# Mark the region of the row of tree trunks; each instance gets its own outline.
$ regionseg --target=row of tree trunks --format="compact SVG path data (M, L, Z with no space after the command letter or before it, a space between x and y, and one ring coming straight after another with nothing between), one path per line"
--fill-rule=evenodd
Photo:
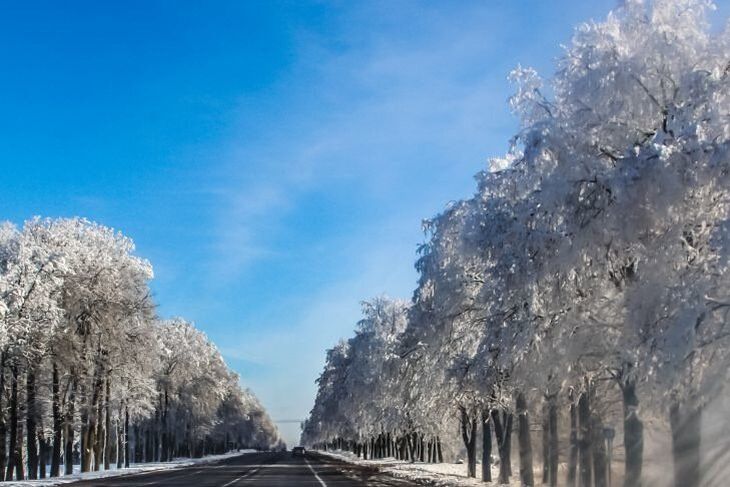
M21 378L17 364L9 367L11 382L9 416L10 428L9 463L4 455L0 455L1 479L22 479L24 475L23 444L27 453L28 479L45 478L50 456L50 476L55 477L60 475L62 458L65 465L64 474L73 473L74 450L75 380L69 378L67 407L64 415L63 408L63 397L57 364L53 361L51 383L51 410L53 434L52 442L46 438L37 407L36 377L33 368L25 370L25 436L20 418L19 390ZM119 453L115 451L117 444L112 438L110 390L108 375L102 380L101 374L96 374L94 392L99 396L92 399L86 424L82 424L83 436L79 439L82 446L81 468L88 470L91 465L93 448L94 470L100 470L103 461L104 468L109 470L112 459L117 456L117 463L129 464L129 457L124 455L126 446L122 436L118 437ZM4 415L0 415L0 451L6 451L5 441L8 436ZM2 367L0 375L0 390L5 388L6 368ZM129 428L129 418L126 412L125 427ZM0 402L5 398L0 393Z
M388 432L369 438L364 441L350 441L339 438L327 443L314 444L314 449L321 449L325 451L332 449L348 450L359 457L365 459L378 459L388 457L393 457L399 460L417 461L427 463L443 463L443 455L439 436L427 438L424 434L416 432L408 433L401 436L395 436Z
M603 424L599 409L593 405L595 390L593 384L586 379L584 389L577 396L573 388L568 391L570 429L566 485L570 487L608 487L609 471L606 429ZM672 437L672 449L676 487L698 487L701 481L700 450L702 409L696 398L691 396L683 401L676 399L671 404L669 417ZM366 459L392 455L401 460L439 462L443 461L439 437L427 440L423 434L413 432L392 438L389 433L373 437L364 442L345 442L341 438L330 444L332 448L351 448L353 452ZM635 380L624 377L619 380L623 398L625 466L624 487L640 487L643 461L643 425L638 415L639 402ZM482 432L482 481L491 482L492 430L500 458L498 483L508 483L512 475L510 458L513 415L509 410L488 409L481 412ZM557 394L545 395L545 406L543 410L543 483L553 487L557 486L559 457ZM524 394L518 392L516 396L517 434L520 457L520 480L522 485L533 486L532 451L527 403ZM462 407L460 411L461 434L467 453L467 469L469 477L476 477L476 453L477 415ZM317 446L327 450L327 443Z
M161 438L160 431L158 427L159 419L154 417L141 423L130 424L129 411L125 407L121 417L120 424L110 428L110 434L118 430L118 435L123 435L123 439L118 436L116 442L119 445L116 450L112 447L110 451L110 463L117 454L117 464L123 463L126 468L133 462L158 462L162 457ZM180 437L180 441L171 442L170 458L177 456L182 456L198 458L210 454L223 454L231 448L235 449L249 446L242 443L240 438L234 442L230 439L214 441L209 437L195 442L186 435ZM114 445L116 441L110 440L110 446Z
M52 403L53 437L51 446L44 435L37 411L36 376L30 367L21 374L18 363L6 364L5 353L0 358L0 390L5 387L6 378L10 381L8 416L9 432L4 415L0 416L0 446L7 447L8 456L0 455L0 465L5 479L24 479L23 445L26 445L28 478L46 477L45 467L50 452L51 476L58 476L62 457L66 473L72 473L74 435L73 431L75 380L69 379L65 416L57 364L52 364ZM591 405L593 392L589 383L575 402L573 392L569 391L570 407L570 446L568 456L567 486L574 487L578 478L581 486L606 487L608 468L603 425L599 414ZM120 411L118 423L112 428L109 379L97 367L91 401L87 408L86 423L82 425L82 467L93 460L95 469L109 468L114 458L119 467L130 464L129 413ZM675 400L670 413L676 486L692 486L700 484L699 453L701 409L690 401L683 403ZM391 455L412 461L442 462L441 444L436 437L428 440L424 435L413 432L399 437L384 433L357 447L358 454L378 458ZM643 455L643 426L637 413L639 403L634 381L620 381L624 409L625 487L640 487ZM483 442L482 447L482 479L491 482L492 428L495 434L500 460L499 482L507 482L512 473L509 459L512 417L508 411L494 410L482 413ZM169 429L167 396L162 394L158 413L145 432L144 458L150 461L171 458L174 452L186 451L205 452L209 446L204 442L194 449L174 437ZM543 423L543 481L553 486L557 484L558 443L557 426L557 400L552 395L546 399ZM518 393L516 404L521 480L523 485L534 485L531 466L532 456L529 434L529 419L524 395ZM476 416L462 421L462 432L467 450L469 476L476 477ZM20 385L25 381L25 411L21 408ZM228 443L213 447L213 451L222 451ZM25 429L19 419L23 412L26 418ZM339 446L344 447L344 440L339 440Z
M608 487L608 469L605 430L599 411L591 406L591 396L594 392L587 381L586 390L580 394L576 404L573 391L569 391L570 407L570 443L566 484L570 487ZM511 463L509 458L512 416L508 411L491 410L482 415L482 481L491 482L491 431L494 427L500 458L499 483L507 483L511 474ZM624 396L624 413L625 447L627 453L625 487L639 487L641 483L641 466L643 453L643 426L636 413L638 402L634 382L626 382L621 385ZM543 484L557 487L559 455L557 394L545 395L545 406L543 410ZM530 486L534 485L533 463L528 409L525 395L520 392L516 393L517 435L520 458L520 480L522 485ZM472 462L472 437L467 422L465 410L461 409L462 434L470 463L467 467L469 476L474 476ZM683 461L687 472L684 477L677 474L680 479L676 485L689 485L687 478L698 478L699 458L696 454ZM676 436L677 454L688 449L697 453L698 435L683 441L684 430ZM699 427L697 421L680 415L676 407L674 424L680 425L682 421L693 424L696 431ZM682 461L675 461L675 465L682 465Z
M492 435L493 430L500 459L499 478L499 483L507 483L512 475L511 464L511 443L513 414L507 410L485 409L480 414L482 429L482 450L481 477L484 482L492 482L491 465L491 458L493 446ZM529 422L524 395L519 394L517 398L518 426L521 467L521 479L524 485L534 486L532 468L532 451L529 428ZM478 423L479 416L476 412L470 415L466 408L460 407L460 424L462 437L467 454L467 472L469 477L476 478L476 467Z

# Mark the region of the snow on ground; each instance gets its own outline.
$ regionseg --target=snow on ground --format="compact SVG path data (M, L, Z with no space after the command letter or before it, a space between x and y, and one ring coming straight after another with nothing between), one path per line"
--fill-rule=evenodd
M320 453L350 463L378 468L382 472L395 477L409 480L426 485L441 487L484 486L485 484L479 479L481 475L481 464L477 464L477 479L467 477L467 465L450 463L432 464L426 463L401 461L391 458L371 460L364 460L349 452L343 451L329 452L317 451ZM519 477L513 474L509 487L520 487ZM492 465L492 476L496 481L499 469ZM542 475L536 469L535 474L537 478L541 478L538 474Z
M80 473L79 469L80 465L74 465L74 473L71 475L40 480L33 480L6 482L2 483L2 487L16 487L55 486L70 483L75 481L132 475L155 471L168 470L214 462L246 454L254 453L258 450L247 449L246 450L234 451L224 454L207 456L202 458L191 459L187 458L181 458L168 462L146 463L134 463L128 468L104 470L92 472Z

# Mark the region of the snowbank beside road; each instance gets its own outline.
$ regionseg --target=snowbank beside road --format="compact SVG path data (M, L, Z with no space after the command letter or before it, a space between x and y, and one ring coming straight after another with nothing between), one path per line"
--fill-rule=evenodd
M439 487L474 487L487 485L478 479L467 477L467 464L460 464L446 463L436 464L402 461L391 458L371 460L364 460L349 452L340 451L334 452L316 451L320 454L349 463L376 468L381 472L394 477L411 481L424 485ZM509 487L520 487L520 482L517 475L513 475ZM498 469L492 466L492 478L497 479ZM480 475L480 464L476 471Z
M257 450L246 450L234 451L224 454L207 456L202 458L193 459L185 458L178 459L168 462L146 463L133 464L128 468L104 470L92 472L80 473L78 464L74 466L74 473L71 475L40 480L32 480L5 482L1 483L3 487L18 487L55 486L85 480L123 476L136 475L158 471L177 469L192 466L216 462L243 455L257 452Z

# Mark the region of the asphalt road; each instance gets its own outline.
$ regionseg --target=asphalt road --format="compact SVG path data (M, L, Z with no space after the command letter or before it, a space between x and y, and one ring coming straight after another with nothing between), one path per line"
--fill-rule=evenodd
M275 487L296 486L321 487L369 486L408 487L417 485L380 474L375 470L336 461L326 457L311 453L307 453L306 457L294 457L288 452L261 452L227 459L219 462L165 471L144 473L105 479L97 479L66 484L70 486L103 487L169 487L173 486L218 487L271 486Z

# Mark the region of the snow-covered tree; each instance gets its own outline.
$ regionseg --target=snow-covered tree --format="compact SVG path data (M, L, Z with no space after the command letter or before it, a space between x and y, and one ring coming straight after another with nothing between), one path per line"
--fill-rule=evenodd
M604 427L611 418L621 418L626 486L641 486L644 436L642 416L661 417L671 429L676 486L700 485L700 430L703 407L727 395L728 345L728 235L730 140L730 30L713 33L706 19L712 4L704 0L625 1L604 21L581 25L559 61L555 75L544 82L533 69L519 67L510 75L518 89L509 102L521 123L507 156L490 160L489 168L478 175L475 196L455 203L427 223L427 238L416 264L421 276L400 342L402 368L399 379L408 418L420 428L447 429L444 410L460 419L470 475L475 476L477 419L482 422L483 480L491 479L488 464L493 429L500 455L500 483L511 475L510 430L514 418L520 455L520 478L523 485L534 485L529 415L542 411L544 482L557 485L559 404L569 406L570 427L567 484L606 486ZM345 352L351 368L373 352L356 337ZM361 417L347 415L350 430L360 428ZM615 395L622 404L617 415L610 405ZM337 429L336 417L328 427Z
M236 375L229 370L217 349L199 330L181 320L160 324L156 318L148 284L153 275L150 263L136 256L132 240L107 227L82 219L34 219L27 221L20 230L9 223L0 225L0 470L2 479L24 478L26 464L28 478L46 477L46 463L50 463L50 476L58 476L63 462L67 474L72 472L74 451L81 453L81 470L128 466L131 460L163 460L182 455L198 455L238 446L270 446L278 443L278 434L266 412L251 393L242 389ZM227 431L238 431L235 439L228 438Z

